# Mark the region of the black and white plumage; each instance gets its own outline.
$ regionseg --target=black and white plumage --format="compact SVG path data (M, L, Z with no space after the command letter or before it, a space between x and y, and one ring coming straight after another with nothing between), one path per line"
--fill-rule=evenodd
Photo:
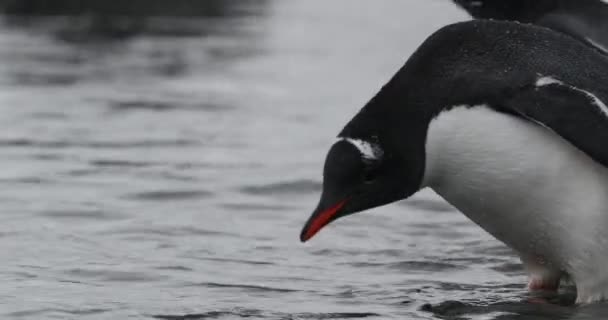
M475 18L508 20L541 25L568 34L593 46L608 54L608 1L604 0L452 0L458 5L465 10Z
M341 217L406 198L423 188L430 187L481 227L516 251L530 273L530 289L556 289L563 274L568 274L578 287L578 302L592 302L608 298L608 122L608 57L571 37L543 27L513 22L475 20L445 27L428 38L400 70L346 126L328 153L324 170L323 192L318 206L302 230L301 239L305 242L327 224Z

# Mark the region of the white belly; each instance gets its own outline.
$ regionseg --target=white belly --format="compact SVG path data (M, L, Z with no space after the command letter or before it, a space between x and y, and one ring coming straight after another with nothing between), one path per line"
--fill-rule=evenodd
M442 113L430 123L427 140L427 159L424 183L461 211L484 229L523 255L542 259L555 268L569 273L582 281L593 275L602 281L608 281L608 169L599 164L548 129L516 117L496 112L484 106L470 108L458 107Z

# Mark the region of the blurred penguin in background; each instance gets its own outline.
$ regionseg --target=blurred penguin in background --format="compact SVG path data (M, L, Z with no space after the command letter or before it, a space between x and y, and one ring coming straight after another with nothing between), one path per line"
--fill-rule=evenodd
M477 19L490 19L518 21L524 23L532 23L550 28L567 34L595 47L608 55L608 0L452 0L459 6L468 12L473 17Z

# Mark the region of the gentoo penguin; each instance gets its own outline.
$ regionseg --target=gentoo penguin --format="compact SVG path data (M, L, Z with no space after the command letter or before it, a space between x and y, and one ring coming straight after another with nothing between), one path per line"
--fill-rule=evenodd
M558 31L563 32L594 46L608 54L608 1L604 0L452 0L458 5L464 9L475 18L508 20L526 23L532 23L548 27Z
M360 111L343 129L328 153L324 167L323 191L319 203L301 232L301 241L307 241L328 223L345 216L407 198L423 188L429 187L477 224L518 253L530 277L530 290L556 290L562 276L568 275L577 286L577 302L586 303L608 298L608 105L608 56L566 35L538 26L505 21L475 20L447 26L430 36L395 75Z

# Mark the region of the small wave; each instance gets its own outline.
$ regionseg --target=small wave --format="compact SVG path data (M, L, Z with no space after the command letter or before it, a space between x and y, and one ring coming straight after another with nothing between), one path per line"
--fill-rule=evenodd
M158 163L140 161L120 160L104 160L100 159L98 160L93 160L89 162L90 165L98 167L128 167L139 168L152 166Z
M14 138L10 139L0 139L0 147L26 147L52 149L75 148L109 149L151 148L183 147L186 146L198 146L201 144L199 141L187 139L149 140L117 141L77 141L55 140L40 140L25 138Z
M62 174L64 174L71 177L81 177L93 175L98 174L103 170L99 168L95 168L93 169L75 169L66 171Z
M41 213L42 215L47 217L61 219L61 218L72 219L80 219L103 220L117 220L126 218L126 216L118 213L105 211L101 210L49 210Z
M283 293L296 292L300 290L282 288L270 287L258 285L234 284L230 284L210 282L203 283L198 283L194 286L201 286L209 288L220 288L235 289L239 289L248 291L267 292L278 292Z
M188 103L177 101L151 101L136 100L132 101L126 101L114 102L109 105L112 111L120 112L137 111L148 111L159 112L179 110L192 111L201 111L214 112L225 111L233 109L232 107L220 104L206 103Z
M61 112L46 111L42 111L40 112L33 112L29 114L29 117L33 119L57 120L64 120L69 119L69 115L65 113Z
M206 169L257 169L264 168L264 164L260 162L225 162L183 162L174 164L173 167L178 170Z
M366 254L364 251L359 250L339 249L335 248L335 249L324 248L322 249L318 249L311 251L310 250L310 254L317 256L329 256L333 257L348 256L358 256Z
M38 318L50 314L59 314L77 316L86 316L99 314L106 313L112 311L111 309L94 308L88 309L76 309L72 310L68 309L50 308L41 308L43 309L26 310L13 312L6 314L8 317L21 318L31 318L33 317Z
M496 271L510 275L520 275L524 273L523 264L519 263L506 262L501 264L491 267L491 269Z
M179 200L185 200L207 198L211 197L214 195L212 192L200 190L157 190L153 191L149 191L131 194L124 197L126 198L134 200L156 201Z
M402 261L400 262L395 262L388 265L389 268L394 269L408 271L433 272L439 272L461 270L467 268L463 266L450 263L435 261Z
M255 315L242 315L238 313L227 311L210 311L210 312L179 315L153 315L152 317L157 319L168 320L196 320L211 319L215 319L225 317L236 317L247 318Z
M155 269L159 270L178 271L184 271L189 272L194 271L194 269L183 266L162 266L158 267L155 267Z
M66 147L69 143L65 141L50 141L36 140L25 138L14 138L12 139L0 139L0 147L32 147L61 148Z
M447 282L440 282L442 281L438 282L439 288L443 291L478 291L485 288L483 285L469 284L465 283Z
M290 181L274 183L264 185L250 186L246 186L239 189L243 193L253 195L275 195L298 194L315 193L321 191L322 185L320 182L311 180L293 180L295 181Z
M40 277L36 274L27 272L19 271L20 272L16 272L12 273L18 278L27 279L34 279Z
M245 318L260 317L264 315L264 312L260 310L250 309L240 309L236 308L238 309L227 311L211 311L199 313L186 314L180 315L153 315L152 317L157 319L168 320L194 320L211 319L226 318L230 319L239 318Z
M296 313L292 314L286 313L266 312L259 310L235 310L233 311L211 311L202 313L198 313L178 315L157 315L151 316L157 319L168 320L191 320L214 319L227 318L225 319L244 318L251 318L286 319L351 319L375 317L380 317L381 315L376 313L362 312L346 312L324 313Z
M81 80L81 79L78 75L66 73L51 73L47 74L39 73L34 73L18 72L10 75L12 82L17 85L30 86L41 86L45 87L52 86L70 86L75 84Z
M133 271L104 270L98 270L77 268L65 271L65 273L71 276L86 278L95 278L100 279L104 281L115 282L143 282L158 281L163 280L167 277L156 275L150 275L140 271L135 272Z
M376 313L362 312L338 312L336 313L305 313L294 315L295 319L350 319L363 318L376 317L380 317L381 315Z
M102 232L102 234L110 234L114 235L118 234L123 235L151 235L173 237L210 236L222 236L241 237L241 235L215 230L204 229L191 226L159 226L158 228L150 227L126 227Z
M35 177L29 176L31 177L21 177L4 179L0 179L0 182L5 183L27 184L37 184L35 185L48 184L55 183L56 181L50 179L39 177Z
M260 204L248 203L225 203L220 205L222 207L230 210L239 211L284 211L289 210L295 208L291 206L281 205Z
M368 254L370 255L377 256L398 257L403 256L409 254L407 251L400 249L379 249L381 250L377 250L369 251Z
M61 154L43 153L38 153L36 154L32 154L31 153L30 158L38 160L41 160L58 161L66 159L66 156Z
M224 262L228 262L241 264L254 265L275 265L275 263L266 261L245 260L241 259L218 258L213 257L204 257L198 259L203 260L211 261Z
M380 262L376 263L372 262L363 262L345 263L348 265L355 267L360 267L364 268L368 267L377 268L385 268L408 271L409 272L441 272L445 271L460 270L465 268L459 265L448 263L441 262L423 261L399 261L397 262Z

